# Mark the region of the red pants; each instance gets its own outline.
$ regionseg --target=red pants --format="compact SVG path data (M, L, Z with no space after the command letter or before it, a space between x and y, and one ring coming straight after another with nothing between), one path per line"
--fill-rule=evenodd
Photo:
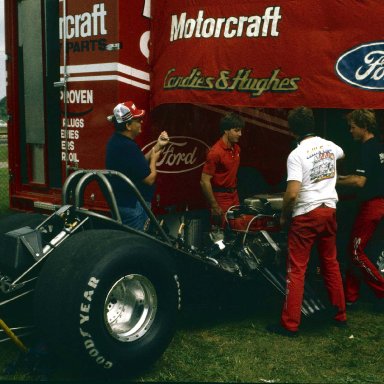
M352 262L346 273L346 300L352 302L356 301L359 296L359 289L363 279L373 291L376 296L380 298L384 298L384 279L377 268L368 258L364 251L367 244L372 236L380 221L384 216L384 198L376 198L362 203L360 210L357 216L352 230L349 251Z
M223 214L220 219L220 223L215 223L213 217L213 224L221 225L223 228L225 225L225 214L230 207L239 205L239 199L237 191L235 191L230 193L228 192L214 192L215 199L222 210Z
M337 260L336 241L336 232L337 228L336 219L336 210L328 207L320 207L311 211L306 214L297 216L293 218L288 237L287 283L286 296L281 318L281 322L282 326L291 331L297 331L301 320L301 307L303 298L305 274L313 245L317 242L319 254L321 270L332 306L337 308L336 320L341 321L346 320L346 311L343 287L339 264Z

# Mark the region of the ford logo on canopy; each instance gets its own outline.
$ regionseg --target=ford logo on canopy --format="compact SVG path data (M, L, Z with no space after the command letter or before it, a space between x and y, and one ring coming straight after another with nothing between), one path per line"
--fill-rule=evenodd
M209 147L206 143L196 138L185 136L171 136L168 145L164 148L161 156L157 164L157 169L158 173L183 173L191 171L203 166L206 160L206 154ZM152 142L144 146L142 150L145 154L157 142L152 140Z
M366 89L384 91L384 42L375 42L372 43L361 45L350 50L343 54L338 60L336 64L336 71L339 77L349 84Z

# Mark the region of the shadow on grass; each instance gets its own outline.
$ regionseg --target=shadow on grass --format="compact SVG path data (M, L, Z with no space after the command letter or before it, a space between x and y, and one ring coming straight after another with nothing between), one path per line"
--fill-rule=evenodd
M256 318L259 324L279 323L285 297L261 277L250 281L215 281L214 285L205 286L200 285L198 290L190 291L183 297L183 301L178 328L182 330L200 330ZM336 313L336 309L331 307L327 296L327 292L321 279L311 282L318 297L324 305L324 309L308 316L302 315L300 331L305 334L320 331L334 325L333 318ZM364 284L361 288L360 304L357 310L370 313L374 312L374 305L377 300ZM347 315L351 314L347 309Z
M283 297L273 286L267 286L265 282L260 278L253 281L217 282L212 286L202 291L195 290L192 295L187 295L184 300L179 323L179 328L184 330L191 329L204 329L239 321L250 319L256 316L261 319L278 318L283 304Z

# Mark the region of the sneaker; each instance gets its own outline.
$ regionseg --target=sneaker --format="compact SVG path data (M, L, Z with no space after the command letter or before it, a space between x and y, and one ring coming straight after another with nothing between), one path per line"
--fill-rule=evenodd
M293 338L298 336L298 331L293 331L289 330L278 324L271 324L266 327L266 329L268 332L283 336L289 337Z

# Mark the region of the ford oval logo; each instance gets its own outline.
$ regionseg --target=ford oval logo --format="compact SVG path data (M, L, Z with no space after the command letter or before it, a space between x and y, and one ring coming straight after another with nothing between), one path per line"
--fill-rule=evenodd
M373 90L384 90L384 42L374 42L356 47L343 54L338 60L336 64L336 69L338 76L348 83L361 88Z
M157 164L157 171L160 173L182 173L194 170L200 167L205 163L206 155L209 146L204 142L195 138L184 136L171 136L169 143L165 148ZM144 153L151 148L157 142L154 141L144 146L142 150Z

